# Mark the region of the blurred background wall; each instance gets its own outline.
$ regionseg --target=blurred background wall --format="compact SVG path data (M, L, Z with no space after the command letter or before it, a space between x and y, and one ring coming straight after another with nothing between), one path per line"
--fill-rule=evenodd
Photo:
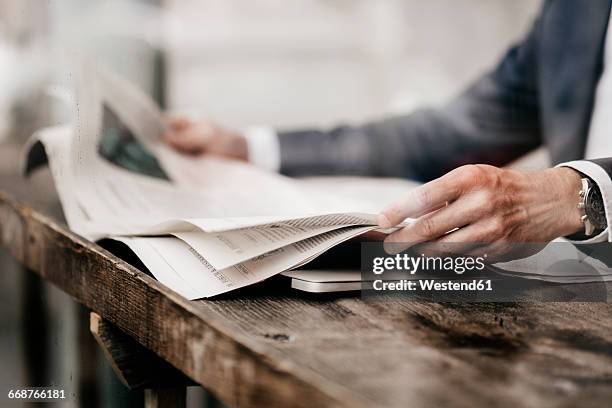
M165 50L167 79L165 83L168 107L218 119L228 125L239 126L262 123L284 126L327 125L337 121L360 121L390 112L409 110L422 103L436 104L455 93L496 61L507 47L526 32L541 0L256 0L49 0L0 0L0 63L3 79L12 85L0 97L1 123L7 125L11 101L30 92L44 82L67 85L69 80L68 55L75 50L90 55L148 88L150 59L142 45Z
M314 124L326 125L338 121L358 121L395 111L407 111L422 103L435 104L456 93L500 57L508 45L525 34L541 2L537 0L411 0L262 0L258 1L194 0L165 0L164 4L175 17L165 27L169 53L168 80L169 107L176 109L186 109L236 125L267 123L282 126Z
M216 119L225 124L238 127L253 124L271 124L277 126L327 125L341 121L361 121L393 112L408 111L421 104L439 104L493 65L510 44L524 35L540 5L539 0L127 0L0 0L0 140L20 144L35 128L70 120L69 92L70 80L70 60L76 53L86 55L126 76L171 109ZM21 282L24 271L0 253L0 385L13 384L23 371L21 353L24 341L20 326ZM51 374L58 384L73 385L78 371L75 367L75 305L65 296L49 287L44 300L49 304L51 336L39 340L51 356ZM121 406L105 394L116 393L106 367L103 384L98 384L103 406ZM0 156L0 174L16 173L16 158ZM191 396L192 406L201 406L204 396Z

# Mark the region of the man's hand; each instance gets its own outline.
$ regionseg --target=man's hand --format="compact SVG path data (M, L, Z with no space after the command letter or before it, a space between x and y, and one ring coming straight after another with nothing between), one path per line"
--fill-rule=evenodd
M243 135L223 128L210 121L203 121L195 122L183 117L173 117L168 120L170 131L162 135L162 139L171 146L182 153L194 155L208 154L221 156L234 159L244 160L248 160L248 149L246 140Z
M399 252L411 245L424 242L445 243L457 243L465 249L464 253L492 254L494 258L501 259L512 252L512 243L546 243L558 237L572 234L582 230L581 213L577 206L581 185L579 173L569 168L557 168L534 172L525 172L484 165L468 165L456 169L441 177L411 191L405 197L389 206L379 214L378 223L380 227L387 228L397 225L406 218L416 218L415 222L389 235L384 242L392 252Z

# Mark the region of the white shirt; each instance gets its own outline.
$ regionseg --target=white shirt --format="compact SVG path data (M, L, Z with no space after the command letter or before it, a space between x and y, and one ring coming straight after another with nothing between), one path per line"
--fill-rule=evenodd
M612 13L611 13L605 40L604 59L604 70L597 86L595 100L585 152L585 159L612 157ZM244 132L247 142L250 162L267 170L279 172L281 163L281 154L278 136L272 128L265 126L248 127ZM608 227L599 234L587 240L573 241L577 243L592 243L608 241L612 243L612 181L606 172L600 166L588 161L579 160L556 165L572 168L590 177L598 186L602 194ZM576 204L580 200L577 195Z

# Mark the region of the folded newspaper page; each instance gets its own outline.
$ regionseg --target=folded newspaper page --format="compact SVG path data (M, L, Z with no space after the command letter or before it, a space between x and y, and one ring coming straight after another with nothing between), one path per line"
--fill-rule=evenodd
M30 171L48 161L69 227L89 239L111 238L126 243L158 280L185 297L192 299L212 296L255 283L308 262L334 246L376 228L375 214L379 209L370 202L362 203L354 198L317 190L289 178L267 172L246 164L214 158L193 158L178 154L161 142L160 136L165 129L162 113L146 95L126 81L107 72L97 72L91 67L85 67L76 73L74 125L45 129L34 135L28 146L26 169Z

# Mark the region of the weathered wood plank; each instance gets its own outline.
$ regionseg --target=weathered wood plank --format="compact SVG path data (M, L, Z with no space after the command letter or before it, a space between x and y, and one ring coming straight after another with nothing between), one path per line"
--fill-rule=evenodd
M131 390L182 387L195 384L181 372L147 349L123 332L94 312L91 312L89 318L89 329L117 376L124 385Z
M542 406L547 407L606 406L612 399L612 305L601 303L437 304L396 300L366 302L352 296L304 296L270 284L207 301L189 302L100 248L67 231L50 219L13 200L5 194L0 194L0 240L17 258L128 334L232 406L491 406Z
M305 368L293 366L279 351L257 338L252 338L205 304L186 300L140 271L130 266L96 245L66 230L50 219L17 202L0 192L0 241L16 259L75 298L79 302L98 313L210 391L223 401L233 406L347 406L363 406L366 402L348 390L331 383L324 383L316 374Z

